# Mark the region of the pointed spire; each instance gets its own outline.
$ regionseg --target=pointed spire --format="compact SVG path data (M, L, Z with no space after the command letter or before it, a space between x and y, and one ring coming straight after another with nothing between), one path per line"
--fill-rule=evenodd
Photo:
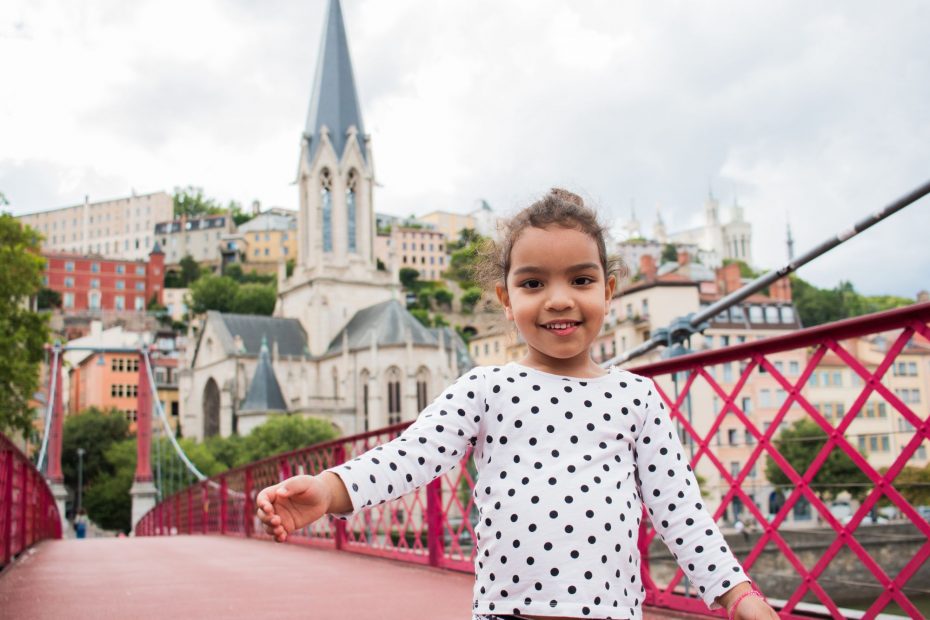
M267 338L263 336L258 364L249 387L248 393L240 409L240 413L257 412L287 411L287 406L280 387L273 370L268 349Z
M308 159L313 158L320 143L321 130L325 126L338 157L342 157L347 141L347 133L352 125L357 129L356 139L365 159L364 130L341 8L339 0L330 0L324 27L305 132L305 137L309 140Z

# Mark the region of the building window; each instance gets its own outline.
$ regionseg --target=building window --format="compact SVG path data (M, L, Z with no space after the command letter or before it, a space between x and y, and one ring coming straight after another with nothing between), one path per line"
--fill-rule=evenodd
M792 307L788 306L781 307L781 314L783 322L788 323L794 323L794 312Z
M770 390L766 388L760 390L760 399L759 397L761 407L771 407L771 394Z
M68 261L66 262L65 263L65 270L68 272L73 272L75 267L73 261Z
M67 288L73 288L74 286L74 278L72 277L65 277L64 280L64 286Z
M398 424L401 420L400 380L400 372L393 368L389 373L389 380L387 385L388 395L388 425Z
M118 280L115 282L115 286L117 290L124 290L125 288L125 281L123 280Z
M331 189L331 179L328 169L323 169L321 176L321 196L322 216L323 252L333 252L332 225L332 210L333 212Z
M125 310L125 300L122 295L118 295L114 297L114 309L119 310Z
M764 323L764 311L762 306L752 305L749 309L750 321L753 323Z
M69 292L63 293L63 307L69 309L74 307L74 294Z
M144 282L136 282L135 287L136 291L143 291L145 290L145 286Z
M766 306L765 308L766 322L771 323L780 323L779 311L777 306Z
M356 174L353 169L349 174L346 193L347 213L347 231L348 251L351 253L357 253L356 228L356 192L355 188L356 182Z
M134 300L134 309L137 311L141 311L145 309L145 304L144 297L136 296Z
M116 264L116 273L119 274L124 274L125 272L125 265L120 264Z
M91 264L91 271L94 273L99 273L100 269L100 264L96 262L95 262ZM98 252L99 250L99 244L98 246Z

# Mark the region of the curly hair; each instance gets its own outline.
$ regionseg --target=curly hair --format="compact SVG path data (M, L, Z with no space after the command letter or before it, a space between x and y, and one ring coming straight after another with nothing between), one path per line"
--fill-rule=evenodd
M619 280L627 275L627 268L619 258L608 254L605 241L607 229L598 219L596 212L585 205L581 197L562 188L552 188L549 193L504 222L500 229L500 238L496 241L487 240L480 250L475 268L476 278L487 292L493 291L498 284L506 285L506 280L510 270L512 249L520 235L525 229L531 227L544 229L553 226L578 230L590 236L597 246L600 263L606 277L614 274Z

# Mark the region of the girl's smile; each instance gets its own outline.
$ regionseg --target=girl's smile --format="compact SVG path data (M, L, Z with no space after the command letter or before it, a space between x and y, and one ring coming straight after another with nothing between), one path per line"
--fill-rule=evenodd
M591 377L604 373L590 358L590 346L601 329L615 285L615 277L605 277L596 242L587 234L579 230L552 225L546 228L529 227L522 231L511 249L510 271L507 275L506 286L497 286L497 293L509 320L513 321L529 347L523 364L557 374Z

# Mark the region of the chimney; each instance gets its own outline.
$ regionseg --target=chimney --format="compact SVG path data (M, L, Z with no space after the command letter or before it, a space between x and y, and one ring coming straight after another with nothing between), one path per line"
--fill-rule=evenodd
M679 266L683 266L690 263L690 254L686 251L682 249L678 251L677 256L677 261Z
M773 300L785 302L792 302L792 296L789 278L785 277L777 280L770 285L769 290L769 295Z
M730 263L717 270L717 275L718 285L725 295L740 289L742 282L738 263Z
M644 279L649 280L655 280L657 271L655 259L651 254L643 254L640 258L639 270Z

